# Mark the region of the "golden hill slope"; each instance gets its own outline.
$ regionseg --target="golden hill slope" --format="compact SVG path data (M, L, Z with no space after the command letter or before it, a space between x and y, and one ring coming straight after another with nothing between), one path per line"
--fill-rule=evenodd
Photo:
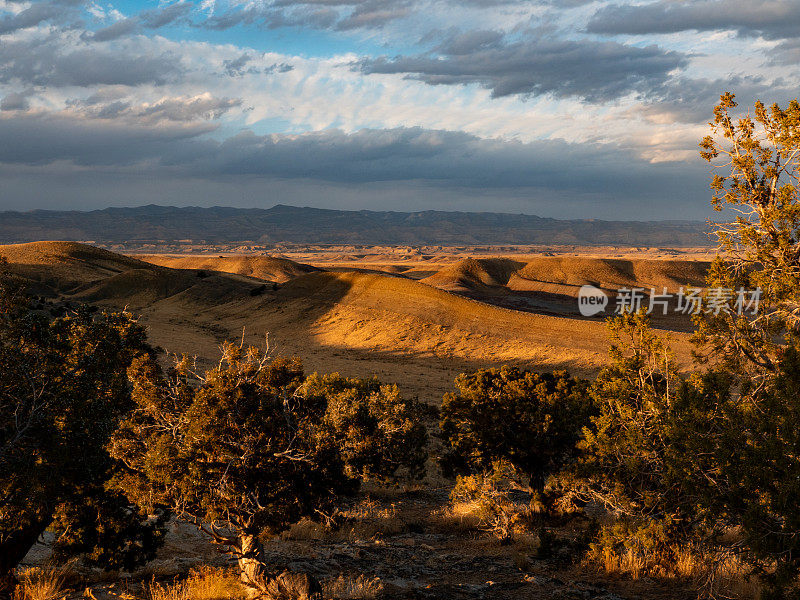
M115 307L128 307L136 310L145 308L154 302L167 298L201 284L208 301L214 302L224 299L229 290L220 290L220 279L224 282L223 288L235 288L239 293L248 291L259 283L256 279L245 283L228 281L226 277L199 278L195 271L169 269L88 245L71 242L37 242L26 244L0 246L0 257L5 258L12 273L26 281L30 290L36 293L48 296L62 296L77 301L103 304Z
M589 284L608 289L617 289L623 287L653 287L660 291L665 287L672 292L685 285L703 286L708 263L699 261L641 259L637 260L565 257L542 257L528 263L517 272L513 282L509 282L509 286L520 285L519 279L524 280L578 286Z
M264 256L253 256L247 255L220 257L193 256L142 255L137 258L152 264L178 269L208 270L248 276L273 282L282 283L306 273L317 271L315 267L300 263L284 258Z
M98 248L73 242L36 242L31 243L0 246L0 256L6 259L18 275L45 285L56 285L69 289L77 285L83 284L134 269L151 269L150 265L141 261Z

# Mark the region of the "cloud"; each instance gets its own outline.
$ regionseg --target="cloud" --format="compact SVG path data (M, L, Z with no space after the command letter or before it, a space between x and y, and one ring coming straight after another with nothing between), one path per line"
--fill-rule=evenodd
M176 3L144 11L139 16L139 20L143 26L149 29L156 29L170 25L182 19L188 15L192 8L191 2L178 2Z
M285 27L307 27L317 29L351 30L356 29L379 29L388 23L411 15L416 4L415 0L309 0L300 2L288 1L248 3L241 4L233 3L220 10L203 22L204 26L216 30L224 30L240 25L254 25L270 29Z
M134 18L127 18L116 22L104 28L102 28L90 34L88 32L82 37L98 42L104 42L113 40L130 35L139 30L139 21Z
M15 82L27 85L60 87L69 86L120 85L135 86L145 84L162 85L178 76L182 71L179 57L165 51L158 51L156 47L143 47L132 45L114 47L78 44L58 35L48 35L43 37L4 41L0 46L0 82Z
M713 108L719 101L722 94L729 91L735 94L738 102L745 110L759 100L765 101L769 103L776 102L782 105L797 96L797 88L786 81L779 79L769 80L763 76L733 76L726 78L709 79L705 78L694 79L686 77L676 78L664 91L662 96L655 100L646 100L634 110L656 121L675 123L706 123L713 118Z
M7 16L0 20L0 35L11 33L18 30L33 27L50 20L63 17L69 9L56 3L34 3L29 7L15 14Z
M214 126L203 123L188 125L181 124L152 126L131 125L111 120L90 120L76 116L45 113L20 114L16 112L11 119L0 114L0 162L22 165L46 165L60 160L81 166L123 166L150 160L155 160L175 144L212 131Z
M662 34L693 30L701 31L734 30L743 35L760 35L768 39L791 38L797 37L800 30L800 0L696 0L677 2L673 0L659 0L650 3L633 5L613 4L600 8L588 22L587 32L609 35L629 34L634 35Z
M213 129L209 124L171 125L122 124L117 120L87 119L65 114L26 114L0 119L0 162L30 164L68 161L80 165L128 165L141 161L208 177L251 176L358 183L421 180L449 186L502 189L521 187L539 187L563 190L568 189L643 190L678 169L686 169L684 164L656 169L630 152L612 145L574 144L553 140L525 143L506 140L487 140L460 132L426 130L421 128L365 129L349 134L334 129L297 135L257 135L247 130L219 142L203 136ZM221 101L211 98L189 100L173 99L152 105L150 114L178 111L178 115L170 120L180 121L214 109Z
M6 95L0 102L0 111L23 111L28 109L30 105L28 98L31 92L25 93L13 92Z
M246 75L256 75L263 74L284 73L291 72L294 68L292 65L285 62L272 64L262 68L251 66L254 59L251 55L246 52L235 58L223 60L224 73L231 77L240 77Z
M230 76L241 76L247 73L254 74L258 72L254 67L246 68L248 63L251 62L252 58L248 53L242 53L238 58L225 60L223 62L225 72Z
M492 32L478 31L451 37L437 48L437 52L413 56L385 57L361 60L360 69L367 74L404 74L432 85L478 84L491 90L494 98L517 94L526 95L551 94L556 97L576 97L599 102L612 100L634 92L644 94L659 88L668 78L671 72L686 65L688 60L680 53L663 50L657 46L635 47L609 41L605 42L537 38L511 42L501 42L500 37Z
M98 42L105 42L128 36L140 32L142 28L151 29L158 29L172 24L185 18L192 9L192 4L188 2L180 2L154 9L150 9L142 12L136 16L122 19L108 26L92 32L84 32L82 39Z
M689 211L705 208L706 173L704 166L669 163L654 166L629 151L610 144L570 144L556 140L525 143L503 140L484 140L464 133L407 128L387 130L364 130L351 134L333 130L297 135L258 135L247 131L218 142L204 135L211 131L209 124L162 124L158 126L122 124L117 120L87 119L65 114L24 114L5 119L0 112L0 162L16 181L26 173L35 179L56 169L63 175L51 193L60 195L66 178L79 178L81 173L94 173L112 182L117 178L162 202L172 203L167 189L158 190L158 181L179 187L194 186L200 194L185 200L214 203L212 195L242 185L262 191L250 197L263 199L269 189L304 190L298 198L318 199L322 190L349 190L351 200L366 201L367 190L380 190L379 199L392 189L394 206L420 205L419 198L450 197L450 208L463 208L458 199L472 208L512 202L516 209L535 199L537 209L552 214L546 203L559 199L555 213L574 206L591 207L582 216L642 218L646 215L674 216L681 206ZM345 194L337 194L339 206L346 205ZM200 179L210 182L205 188L192 184ZM669 207L659 203L669 197Z
M598 202L593 217L624 206L641 208L630 215L675 213L658 202L670 198L705 198L705 165L696 160L696 145L720 93L730 88L746 107L755 97L782 102L798 88L794 66L800 53L794 38L775 43L745 36L682 34L667 38L662 46L585 35L584 23L598 27L605 10L657 11L641 27L678 28L677 17L701 7L732 9L705 19L709 29L726 18L739 33L777 32L781 14L787 29L794 26L790 12L749 16L747 5L721 0L655 2L605 9L583 0L217 0L210 2L150 2L153 9L123 15L106 3L0 0L0 161L18 184L58 170L66 179L113 173L124 173L131 198L138 187L158 196L158 181L186 190L214 189L217 195L246 181L254 199L259 188L323 196L326 189L340 190L337 202L347 203L345 191L363 199L374 189L395 208L430 197L448 198L452 209L465 194L485 208L515 198L559 199L545 214L564 209L571 197ZM755 1L758 6L794 7L796 3ZM286 28L274 33L243 31L247 28ZM59 196L62 188L55 184L42 197ZM677 9L662 20L657 10ZM169 26L168 36L153 33ZM211 33L202 27L230 30Z
M103 119L119 119L132 124L144 125L165 122L186 123L216 120L232 109L242 106L242 100L237 98L218 98L207 92L195 96L165 97L153 102L135 103L118 94L108 92L102 95L95 94L83 101L73 100L68 103L70 109L84 117Z

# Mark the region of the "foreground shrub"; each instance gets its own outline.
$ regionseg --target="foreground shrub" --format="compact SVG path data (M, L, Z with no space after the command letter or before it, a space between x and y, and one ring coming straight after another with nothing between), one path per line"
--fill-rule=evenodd
M590 413L586 382L569 376L566 372L536 373L508 366L497 369L488 369L458 376L455 383L458 392L446 394L442 403L440 427L445 446L441 462L446 474L478 474L491 471L496 460L503 459L526 476L533 492L541 492L549 475L558 471L574 457L576 444Z
M375 379L364 380L344 377L338 374L319 375L314 373L305 381L298 391L308 402L325 404L326 409L319 427L319 434L335 441L345 463L348 475L367 479L374 478L384 481L402 472L409 478L418 478L424 475L426 458L427 432L422 418L426 408L416 400L403 400L396 385L383 385Z
M711 370L685 378L677 375L666 341L651 331L644 315L626 315L611 322L613 364L602 372L591 390L599 411L586 429L581 447L585 451L574 484L585 500L604 505L618 521L605 528L594 551L595 558L634 561L644 573L667 573L677 561L676 548L692 547L699 556L715 556L735 551L765 583L765 597L781 597L796 586L800 555L800 393L800 354L792 348L784 349L775 374L759 378L758 384L746 378L733 379L728 373Z
M519 472L507 461L496 461L491 470L483 474L469 475L461 475L457 477L456 484L450 495L451 503L463 513L466 505L471 517L476 519L479 527L488 532L502 543L507 543L513 540L515 532L530 513L529 494L519 494L525 491L520 489L518 482L522 478Z

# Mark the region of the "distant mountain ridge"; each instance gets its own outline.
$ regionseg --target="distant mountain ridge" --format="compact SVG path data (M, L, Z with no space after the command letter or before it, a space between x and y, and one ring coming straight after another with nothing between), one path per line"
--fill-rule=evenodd
M276 243L397 245L554 244L696 247L711 245L706 223L693 221L634 221L560 220L522 214L430 211L412 212L376 211L350 211L277 205L269 209L178 207L150 205L134 208L111 208L86 212L60 211L0 212L0 244L22 243L40 240L89 240L98 243L154 242L233 243L239 242Z

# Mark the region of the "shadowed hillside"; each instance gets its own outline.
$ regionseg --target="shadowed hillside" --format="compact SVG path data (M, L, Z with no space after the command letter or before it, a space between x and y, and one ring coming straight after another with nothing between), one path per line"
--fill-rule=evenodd
M466 289L488 291L488 288L507 285L510 278L526 264L524 263L507 259L466 259L449 266L422 280L426 283L445 290L462 291Z

